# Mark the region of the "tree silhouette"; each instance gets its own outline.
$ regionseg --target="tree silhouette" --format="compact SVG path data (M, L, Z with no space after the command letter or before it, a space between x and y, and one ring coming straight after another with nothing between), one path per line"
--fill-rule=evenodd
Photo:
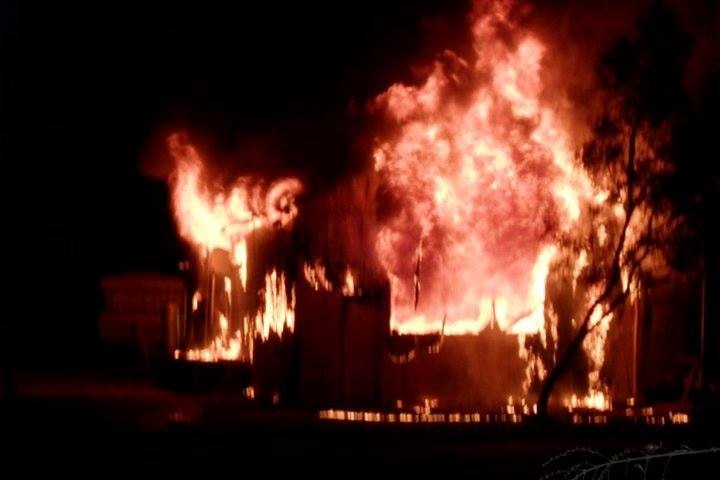
M578 238L573 239L576 251L584 250L587 254L587 264L581 269L578 281L583 283L588 305L580 317L575 330L566 346L557 352L557 360L542 381L537 403L540 416L547 416L549 400L558 382L569 370L577 358L585 339L607 316L615 314L625 305L633 290L654 280L668 268L668 260L677 246L676 233L685 223L680 212L673 208L674 199L667 188L666 177L673 175L672 155L672 129L684 112L686 100L682 82L691 49L691 38L680 29L673 13L658 2L638 25L634 37L620 39L607 50L598 63L597 73L604 105L595 121L592 138L584 144L581 157L583 165L595 184L605 195L587 207L587 221ZM603 241L598 241L598 231L603 230Z

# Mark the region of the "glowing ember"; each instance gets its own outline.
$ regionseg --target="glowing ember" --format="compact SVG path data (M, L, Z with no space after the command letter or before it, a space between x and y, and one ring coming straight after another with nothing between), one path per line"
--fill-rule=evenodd
M421 87L395 84L375 100L395 125L395 134L379 140L374 153L375 167L392 193L396 214L383 225L376 239L376 251L389 276L392 290L391 328L401 333L426 333L439 331L446 320L445 334L477 333L492 323L510 333L535 333L544 326L545 279L556 251L555 238L578 219L584 192L592 193L586 177L574 169L567 137L553 110L543 105L540 67L545 47L535 38L524 35L511 45L501 39L498 29L515 31L501 3L491 12L476 19L473 29L477 57L470 63L449 53L445 62L439 62Z

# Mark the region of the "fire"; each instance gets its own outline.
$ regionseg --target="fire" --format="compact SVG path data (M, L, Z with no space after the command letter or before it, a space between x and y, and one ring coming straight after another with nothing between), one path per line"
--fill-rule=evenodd
M542 330L545 281L556 250L554 243L561 232L569 230L577 219L586 194L592 192L586 177L574 164L568 137L554 111L543 103L540 68L545 48L535 37L521 34L513 45L501 40L499 29L515 31L505 12L507 5L498 3L490 13L478 17L473 26L476 57L472 63L447 52L421 86L394 84L374 102L394 124L394 132L378 140L374 153L375 167L398 203L397 214L382 226L376 238L376 252L391 282L391 328L401 333L419 334L438 331L444 323L446 334L477 333L492 324L509 333L534 333Z
M489 327L517 337L520 357L526 362L522 393L526 395L533 380L546 378L549 368L535 347L524 344L529 335L538 335L543 349L550 340L558 347L558 315L546 302L546 284L551 268L562 252L563 243L581 223L588 206L607 209L608 224L597 227L594 237L599 248L612 248L615 222L625 221L624 204L595 188L575 160L569 136L556 111L544 101L541 68L546 47L533 34L521 32L509 19L509 2L496 2L472 22L474 57L468 60L446 51L420 85L394 84L376 98L373 105L387 116L391 127L377 138L373 153L374 169L389 193L389 210L374 239L375 252L390 281L390 329L400 334L474 335ZM303 187L296 178L284 178L273 182L241 176L227 189L214 186L196 149L174 134L167 141L177 166L172 182L172 204L180 235L195 245L205 275L192 298L192 314L204 314L209 327L200 345L173 355L199 361L252 360L254 342L294 331L296 297L291 275L277 269L266 270L262 289L250 293L248 239L257 230L288 226L299 213L294 200ZM611 397L599 374L605 361L605 344L613 315L603 313L604 305L597 305L591 314L591 330L582 345L589 362L588 391L563 400L568 409L610 410ZM339 275L317 260L303 265L303 277L313 290L352 296L361 295L360 278L349 266ZM322 418L370 421L446 421L446 416L430 411L437 406L426 400L424 407L414 413L386 414L328 410ZM572 291L579 290L585 269L594 263L592 247L584 246L572 263ZM510 397L501 414L515 422L537 409ZM233 271L214 272L211 258L216 250L226 253ZM635 295L636 285L627 267L622 269L621 284ZM249 307L246 295L258 294L259 307ZM461 421L460 414L449 414L447 421ZM413 360L414 350L397 362ZM465 421L481 421L479 416L464 416ZM589 308L597 296L584 298ZM634 222L627 237L633 239Z
M202 299L202 294L198 291L197 291L193 294L192 301L192 310L193 312L198 310L199 304L199 303Z
M173 134L168 139L170 151L176 161L177 167L173 179L173 207L181 236L194 243L203 251L210 251L217 248L231 252L235 261L241 267L247 264L247 247L245 239L253 231L263 227L278 226L285 226L297 215L297 208L293 199L302 190L299 180L292 178L280 179L267 186L248 177L239 178L229 192L214 191L203 182L204 167L201 157L193 146L182 142L179 134ZM246 272L241 277L246 278Z
M355 277L349 267L345 273L344 279L344 283L342 287L342 292L343 296L353 296L358 295L360 291L356 285L356 281Z
M295 318L294 308L296 303L294 285L291 289L290 297L287 296L286 281L283 273L278 274L276 270L272 270L272 272L267 274L265 278L265 288L263 293L264 303L262 310L257 313L256 322L256 326L257 334L263 339L268 339L271 331L280 336L285 330L292 332L294 328Z
M307 282L311 285L314 290L319 291L321 290L326 291L333 291L333 284L326 278L326 268L317 260L314 265L312 265L305 263L303 267L304 276Z
M600 372L605 360L605 343L612 318L612 315L603 315L602 307L598 306L592 311L590 323L594 328L583 341L583 348L588 358L590 366L590 370L588 374L588 392L582 403L586 408L594 408L598 410L607 410L611 408L609 399L605 391L605 387L600 378Z
M243 340L243 331L239 328L231 337L228 333L228 320L223 313L219 315L219 331L209 345L204 348L189 349L184 355L188 360L195 361L213 362L221 360L236 360L242 358ZM179 351L176 351L175 358L179 358Z
M391 329L401 334L427 334L441 331L447 335L475 334L489 327L518 336L519 356L527 363L522 388L526 394L534 380L543 380L552 366L546 364L538 347L526 347L527 336L537 334L543 349L553 342L553 362L557 361L558 315L546 301L546 282L552 266L567 256L565 239L580 240L578 227L590 224L587 213L605 208L604 223L592 232L599 249L613 249L617 227L625 220L624 204L593 184L577 160L570 137L557 112L545 101L541 67L546 48L538 38L519 29L509 18L510 2L495 2L490 5L479 5L472 25L474 57L468 60L446 51L419 85L394 84L375 99L374 106L389 118L389 130L377 139L374 151L374 167L389 193L390 214L379 230L375 242L376 253L389 278L391 290ZM613 314L603 314L604 303L592 311L591 330L582 345L589 362L588 391L566 402L567 406L610 410L611 398L599 374L605 361L605 345ZM581 274L596 260L598 252L582 249L573 256L572 291L580 291ZM622 287L629 288L631 300L637 295L628 267L622 266ZM629 225L629 243L637 236L632 231L637 221ZM584 300L590 308L597 296L588 295Z
M575 409L581 408L582 409L589 409L601 411L606 411L612 409L611 401L610 397L603 392L591 389L590 392L584 396L578 397L575 393L568 398L564 399L564 405L570 413Z
M316 291L324 291L331 292L335 290L333 284L327 277L327 268L317 259L313 265L306 262L303 266L304 277L308 284ZM341 295L349 297L360 295L361 293L356 276L348 265L345 270L342 280L342 284L340 288Z
M222 314L220 317L220 331L216 337L211 341L209 345L203 348L190 349L185 352L185 358L192 361L215 362L222 360L237 360L242 358L243 340L243 332L239 329L231 336L228 335L228 325L227 320ZM178 359L179 353L176 357Z
M220 314L219 321L219 323L220 329L222 333L226 333L228 329L228 324L227 319L224 314Z
M286 330L292 332L294 327L294 286L290 286L290 296L286 291L286 281L284 273L273 270L266 275L264 288L258 294L262 297L261 305L257 312L251 312L242 294L248 294L248 256L247 237L255 230L288 226L298 213L295 198L301 189L300 181L291 177L268 182L246 177L239 177L228 191L211 187L214 183L207 177L202 158L193 146L183 141L181 135L175 134L168 138L169 149L176 162L176 169L171 179L173 208L180 235L195 246L207 279L201 279L201 288L192 296L192 312L199 312L204 301L204 321L210 326L211 338L205 337L205 346L189 349L185 354L186 359L202 361L235 360L252 360L253 342L256 335L266 340L272 331L280 335ZM234 272L214 272L210 256L216 250L226 251ZM218 305L215 288L224 294L224 300Z

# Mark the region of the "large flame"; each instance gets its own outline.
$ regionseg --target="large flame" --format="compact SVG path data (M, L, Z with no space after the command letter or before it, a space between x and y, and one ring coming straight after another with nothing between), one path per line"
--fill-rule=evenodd
M287 225L297 214L297 208L293 200L302 188L299 180L292 178L279 179L263 189L263 184L248 177L239 177L229 192L213 190L205 183L203 177L204 171L203 162L197 151L192 145L183 142L179 134L173 134L168 139L170 151L176 162L177 167L173 179L173 208L181 236L192 242L205 251L219 248L233 253L234 261L244 267L247 262L246 237L253 231L262 227ZM246 281L247 271L240 276Z
M394 132L379 140L374 153L375 167L389 189L392 215L377 234L376 251L389 276L392 290L391 328L401 333L425 333L445 328L445 333L477 333L493 322L501 329L516 333L538 332L544 324L543 308L546 277L556 249L557 236L579 218L581 199L590 190L587 178L575 168L567 135L555 112L542 101L541 63L545 46L535 37L515 33L516 41L505 40L499 31L516 31L507 18L506 4L498 2L490 12L477 17L473 25L476 58L472 64L448 52L421 86L395 84L375 100L395 125Z

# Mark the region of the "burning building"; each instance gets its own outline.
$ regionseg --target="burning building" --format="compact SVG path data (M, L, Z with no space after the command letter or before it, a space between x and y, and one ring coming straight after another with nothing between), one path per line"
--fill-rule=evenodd
M321 192L311 192L299 176L247 172L229 180L213 171L187 135L173 134L166 139L175 167L171 176L172 208L179 235L191 245L194 280L180 311L186 312L170 355L181 362L238 362L253 367L252 383L262 395L314 406L345 405L384 407L421 404L466 410L503 404L509 396L520 400L524 411L557 388L556 403L571 408L610 409L614 400L637 399L641 365L639 349L655 299L649 298L651 272L670 271L655 249L652 234L673 223L665 211L653 210L643 181L666 167L657 145L661 136L651 123L618 121L593 143L583 143L547 90L547 44L540 35L516 22L512 1L477 2L470 20L471 46L465 55L444 51L414 82L396 83L370 100L365 113L376 120L366 168ZM611 157L615 163L596 165Z

